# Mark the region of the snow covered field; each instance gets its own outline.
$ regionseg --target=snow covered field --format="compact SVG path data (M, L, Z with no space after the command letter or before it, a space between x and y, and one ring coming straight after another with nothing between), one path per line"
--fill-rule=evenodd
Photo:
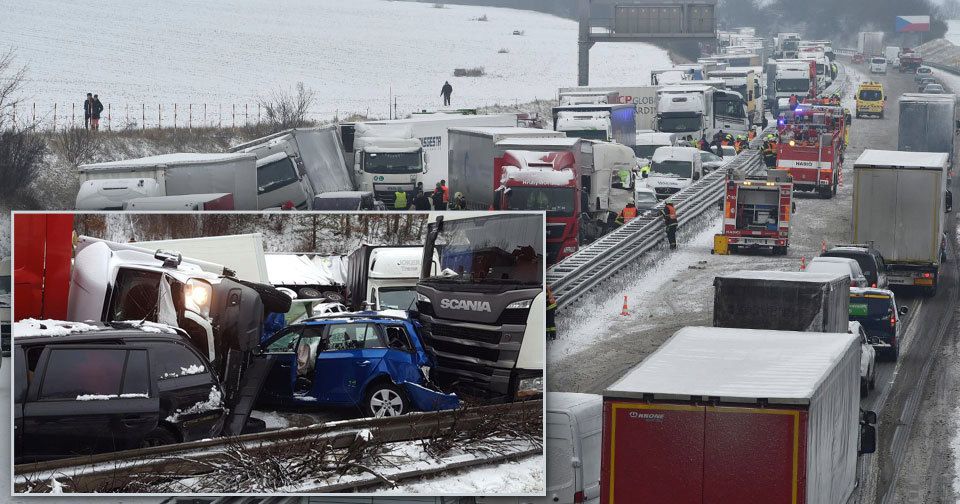
M551 15L509 9L450 5L441 9L430 3L395 2L383 0L290 0L278 4L270 0L239 0L228 5L200 0L176 0L160 2L33 0L0 0L0 51L13 46L20 61L30 67L25 97L43 110L55 103L81 102L86 91L96 93L116 111L146 103L155 117L158 102L172 110L173 104L243 105L280 88L290 89L300 80L318 93L312 116L327 119L356 112L386 117L391 86L400 113L441 107L440 88L446 79L454 86L453 105L458 107L521 103L555 96L558 87L576 85L577 23ZM644 44L599 44L591 51L593 85L648 83L650 69L670 65L666 51ZM486 77L453 78L454 68L485 67Z

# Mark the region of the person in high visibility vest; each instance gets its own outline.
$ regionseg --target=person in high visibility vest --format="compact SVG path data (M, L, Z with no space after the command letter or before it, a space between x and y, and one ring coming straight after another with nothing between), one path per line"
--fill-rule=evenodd
M640 168L640 174L642 178L648 178L651 171L651 167L649 163Z
M556 334L557 332L555 320L555 314L557 307L557 301L550 288L547 286L546 328L546 336L548 340L556 340Z
M663 216L668 240L671 249L676 249L677 247L676 234L678 226L678 222L677 213L675 207L672 203L666 203L661 210L661 215Z
M395 192L395 196L394 209L399 210L406 210L408 207L407 199L407 195L406 191L399 190Z
M633 202L629 202L623 209L620 213L615 221L618 226L621 226L627 223L636 218L638 214L638 210Z
M624 189L628 189L631 187L630 178L631 173L629 169L620 169L618 172L620 187Z

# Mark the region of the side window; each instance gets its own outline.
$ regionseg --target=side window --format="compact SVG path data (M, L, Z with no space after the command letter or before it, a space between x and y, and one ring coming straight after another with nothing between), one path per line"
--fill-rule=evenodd
M148 366L148 358L146 350L130 350L128 353L121 393L123 395L130 395L149 396L150 390L150 381L149 371L151 366Z
M387 347L394 349L405 350L409 350L410 346L409 339L406 331L403 326L384 326L384 331L386 335Z
M43 400L78 400L83 396L118 395L120 391L127 351L122 349L52 349L43 378L39 398Z
M159 381L207 373L209 372L205 363L198 356L181 344L169 342L156 342L148 344L151 349L152 369L155 376Z
M326 347L326 351L339 351L366 348L377 348L383 346L379 339L375 327L370 324L358 323L360 324L340 324L330 326L329 332L328 343Z
M281 335L266 347L266 353L294 353L294 347L300 334L301 327L287 328Z

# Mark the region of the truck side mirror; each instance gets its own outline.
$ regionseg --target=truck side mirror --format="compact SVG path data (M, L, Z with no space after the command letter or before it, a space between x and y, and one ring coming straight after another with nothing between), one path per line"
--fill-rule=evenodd
M901 306L898 311L898 312L901 316L905 316L909 312L909 308L906 306Z
M858 452L859 455L868 454L873 454L876 450L876 428L871 425L861 424L860 431L860 446Z

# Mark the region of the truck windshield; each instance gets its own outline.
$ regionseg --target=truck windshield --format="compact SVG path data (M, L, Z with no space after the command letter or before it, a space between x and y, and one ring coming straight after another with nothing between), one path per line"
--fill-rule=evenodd
M415 305L416 293L415 285L407 287L382 287L378 289L379 309L383 310L388 309L409 310Z
M785 40L783 44L783 50L788 51L796 51L799 45L799 41L797 40Z
M290 184L297 183L299 180L292 158L285 158L280 160L266 164L257 168L258 195L268 193Z
M776 85L777 91L781 92L802 93L807 93L810 88L810 84L809 79L783 79L777 81Z
M162 275L157 272L121 268L114 283L115 295L112 297L108 321L144 320L145 319L155 321Z
M607 141L607 132L604 130L564 130L568 137L572 137L584 139Z
M731 94L719 94L715 96L714 105L716 115L725 117L736 118L741 118L745 117L744 107L744 103L743 99Z
M665 144L661 145L640 145L632 146L636 157L641 158L650 159L653 155L656 150L661 147L670 146L669 144Z
M865 101L877 101L881 100L882 92L878 90L862 90L859 95L859 99Z
M690 115L672 115L662 114L659 119L659 131L666 132L697 132L701 130L702 118L701 114Z
M440 261L440 275L428 278L429 282L444 283L512 284L541 286L543 279L544 252L543 248L544 224L542 215L500 214L494 216L451 220L443 223L443 230L438 233L433 244L434 249L425 253L437 251ZM435 231L437 224L430 225L431 234Z
M539 187L518 186L510 188L509 199L509 208L513 210L532 210L536 211L543 210L551 217L569 217L574 215L575 192L574 188L564 187Z
M651 172L656 174L673 175L684 178L692 178L693 168L692 163L688 161L670 160L665 160L663 161L654 161L651 166Z
M825 65L821 63L817 63L816 66L816 71L818 75L823 75L825 72Z
M423 168L421 162L421 150L416 152L394 153L365 153L363 168L365 172L375 174L404 174L421 173Z

